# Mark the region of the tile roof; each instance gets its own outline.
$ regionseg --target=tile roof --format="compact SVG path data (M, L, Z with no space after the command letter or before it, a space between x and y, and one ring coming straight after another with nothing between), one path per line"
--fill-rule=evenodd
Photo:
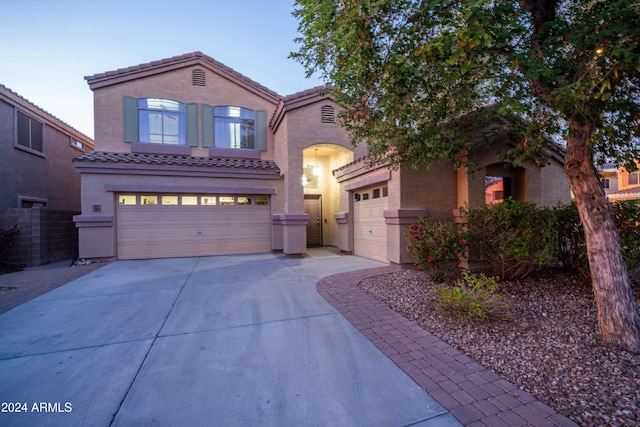
M29 111L38 113L41 117L46 118L50 122L57 125L62 131L74 134L75 137L83 142L88 143L93 147L93 139L86 135L69 124L30 101L2 84L0 84L0 100L5 99L8 103L20 105L23 108Z
M300 102L316 102L318 97L326 98L327 97L331 97L330 91L332 90L332 86L325 84L294 93L290 95L285 96L282 100L285 105L289 105L294 104Z
M331 93L332 86L326 84L318 86L286 96L280 100L279 104L274 112L270 121L270 125L272 129L277 129L283 118L286 113L291 111L322 100L329 99L333 100L334 99Z
M201 167L222 168L250 169L272 171L276 174L280 172L279 168L274 161L249 159L233 159L168 155L162 155L129 153L90 152L74 159L74 163L92 163L96 162L109 163L126 163L130 164L135 163L139 164L174 166Z
M640 198L640 186L634 186L632 187L628 187L624 189L613 192L607 194L608 197L613 198L634 198L632 199Z
M211 57L204 54L200 51L194 52L115 70L84 77L92 90L98 88L159 73L196 65L200 65L206 67L241 86L259 93L276 104L282 97L275 92L236 71Z

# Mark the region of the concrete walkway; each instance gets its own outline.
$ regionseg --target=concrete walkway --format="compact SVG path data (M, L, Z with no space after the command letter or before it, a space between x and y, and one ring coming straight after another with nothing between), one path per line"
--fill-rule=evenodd
M0 400L8 412L0 412L0 426L84 425L95 426L165 425L214 426L456 426L460 423L315 291L317 281L330 275L380 267L384 264L352 256L340 256L318 249L312 256L293 260L269 254L113 262L1 314L0 319Z

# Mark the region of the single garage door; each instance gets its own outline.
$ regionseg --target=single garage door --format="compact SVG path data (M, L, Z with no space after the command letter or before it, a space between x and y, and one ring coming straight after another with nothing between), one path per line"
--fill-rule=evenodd
M380 261L387 262L387 235L384 212L388 207L387 187L381 187L355 191L354 193L354 254L364 257Z
M119 259L158 258L270 252L271 248L270 225L270 196L257 195L179 194L117 194L117 255Z

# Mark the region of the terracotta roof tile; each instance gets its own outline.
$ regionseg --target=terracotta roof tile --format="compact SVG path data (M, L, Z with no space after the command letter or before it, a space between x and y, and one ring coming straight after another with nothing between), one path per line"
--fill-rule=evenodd
M305 100L309 98L316 100L317 97L328 97L331 90L332 86L325 84L294 93L295 94L288 95L283 98L283 103L287 104L301 100ZM321 93L326 91L326 95L322 96Z
M83 155L74 159L74 163L94 162L115 163L134 163L154 165L179 166L200 167L213 167L251 169L272 170L275 174L280 172L276 162L266 160L244 159L232 159L201 157L165 155L126 153L92 152Z
M165 70L191 66L197 63L206 66L212 70L225 76L231 80L262 94L275 103L281 99L280 95L264 86L254 81L202 52L194 52L163 59L116 70L96 74L84 77L92 89L119 82L123 79L133 79L151 74L156 70L160 71Z
M61 119L30 101L2 84L0 84L0 100L4 97L14 102L22 103L29 108L35 109L50 120L59 123L59 125L75 132L84 137L83 141L90 141L93 145L93 139L92 139L83 133Z
M629 187L624 189L613 192L607 194L608 197L612 197L619 198L626 197L639 198L640 196L640 186L632 186L634 187Z
M288 112L307 105L327 99L334 99L330 93L332 86L325 84L289 95L281 99L270 120L270 125L272 129L277 129L287 111Z

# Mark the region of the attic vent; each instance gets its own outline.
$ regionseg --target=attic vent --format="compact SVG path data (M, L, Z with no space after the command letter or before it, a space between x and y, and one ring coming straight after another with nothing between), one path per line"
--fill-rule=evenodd
M334 107L329 105L326 105L321 107L321 119L322 123L332 123L335 121L334 112Z
M192 85L195 86L206 86L206 78L205 71L201 69L194 69L192 72Z

